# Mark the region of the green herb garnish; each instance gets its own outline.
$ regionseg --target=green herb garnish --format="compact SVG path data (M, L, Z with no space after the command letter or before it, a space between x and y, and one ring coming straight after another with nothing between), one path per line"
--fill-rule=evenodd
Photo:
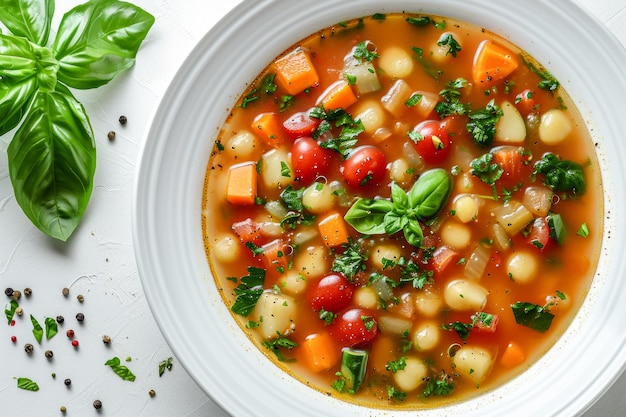
M28 378L20 377L19 378L15 378L17 381L17 387L24 390L31 391L38 391L39 387L37 383Z
M245 317L249 315L254 308L264 290L264 284L266 271L260 268L249 266L248 271L249 275L245 276L240 279L240 284L233 290L236 297L235 302L231 308L231 310L235 313Z
M105 362L105 366L110 366L113 371L121 378L126 381L135 381L136 377L126 366L122 365L120 359L117 357L113 357Z

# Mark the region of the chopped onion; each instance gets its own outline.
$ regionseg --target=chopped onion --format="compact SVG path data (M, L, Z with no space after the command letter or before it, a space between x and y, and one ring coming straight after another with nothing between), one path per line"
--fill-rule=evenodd
M486 267L489 261L490 255L490 249L482 245L478 245L471 254L467 260L464 271L465 276L473 280L480 280L484 273Z

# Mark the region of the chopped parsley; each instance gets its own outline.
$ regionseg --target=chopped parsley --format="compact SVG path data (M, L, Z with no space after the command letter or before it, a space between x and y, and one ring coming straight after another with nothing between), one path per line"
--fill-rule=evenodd
M370 50L371 43L367 41L362 41L354 47L353 55L358 61L363 62L372 62L376 58L380 56L375 50Z
M438 396L445 396L451 394L454 390L455 386L453 378L445 372L441 371L438 375L433 378L428 378L425 387L423 391L423 396L428 397L433 395Z
M235 302L230 309L235 313L245 317L249 315L258 301L264 290L264 285L266 270L249 265L248 270L249 275L245 276L240 279L240 283L233 291L236 296Z
M417 105L421 100L423 96L421 95L423 94L415 93L410 96L405 103L406 106L409 107L413 107Z
M588 226L586 223L582 223L576 234L577 235L581 237L586 238L588 237L590 232L589 231Z
M484 183L491 186L493 190L494 198L498 198L496 186L496 182L500 179L504 172L503 168L499 164L493 163L493 153L488 152L470 162L470 173L480 179Z
M437 43L437 45L442 46L447 46L448 50L446 51L446 55L451 55L455 58L457 53L461 51L461 46L451 33L446 33Z
M559 81L549 72L545 68L539 67L532 62L528 56L521 54L522 60L529 69L540 77L541 79L537 86L542 89L546 90L550 92L555 92L560 86Z
M343 245L344 251L340 254L336 254L335 258L332 265L331 270L335 272L339 272L346 276L351 282L357 274L366 269L365 261L369 258L362 252L359 241L356 241Z
M446 84L446 88L442 89L439 93L440 97L444 100L442 102L438 102L435 108L436 113L442 118L452 115L463 115L469 113L469 104L465 104L460 101L461 94L460 89L465 87L468 82L463 78L459 78L451 81Z
M294 341L293 341L277 332L278 337L270 341L264 341L262 345L274 353L279 361L284 362L294 362L296 358L287 358L283 355L282 350L285 349L289 350L294 348L299 345Z
M395 361L388 361L385 367L386 370L392 372L390 373L395 373L400 370L404 370L407 364L406 362L406 358L402 356L399 360Z
M471 135L475 143L484 147L490 146L493 142L495 136L496 130L495 126L503 113L501 109L495 103L493 99L486 104L485 108L470 112L469 115L469 121L466 126L468 131Z
M400 268L400 284L410 283L415 289L423 289L426 284L432 282L433 272L432 270L421 270L418 264L411 259L408 260L403 257L398 260L398 265Z
M110 366L114 373L124 380L132 382L135 381L136 377L126 366L122 365L120 359L117 357L113 357L105 362L105 366Z
M29 378L19 377L20 378L15 378L17 381L17 387L24 390L31 391L38 391L39 387L37 383L30 379Z

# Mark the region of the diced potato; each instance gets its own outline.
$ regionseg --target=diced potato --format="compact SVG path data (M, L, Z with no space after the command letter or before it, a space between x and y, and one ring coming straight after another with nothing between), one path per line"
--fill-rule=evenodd
M395 82L381 99L381 104L388 112L397 117L401 116L406 111L407 107L405 104L413 92L412 88L404 80L400 79Z
M378 75L374 67L371 63L367 62L365 63L360 63L357 65L347 65L344 69L344 74L355 78L355 85L358 90L359 94L365 94L371 92L381 90L381 84L378 78Z
M391 47L384 50L380 53L379 66L386 75L392 78L404 78L410 75L413 70L413 60L408 51L399 47Z
M415 357L409 357L405 358L406 364L404 368L397 371L393 374L394 381L400 390L407 392L413 391L423 383L428 375L428 366L423 360Z
M259 328L260 333L264 339L275 339L279 334L287 334L293 331L295 326L296 303L293 298L285 294L273 292L272 290L263 292L254 309L252 315L252 319L259 323Z
M406 332L411 330L413 324L411 320L401 317L389 314L382 314L378 316L378 326L383 333L401 335Z
M328 257L328 250L322 246L308 246L303 252L299 252L294 261L294 270L301 274L308 280L318 278L325 274L330 268Z
M450 45L446 44L439 44L445 42L447 38L451 36L459 45L462 49L460 38L456 33L452 32L444 32L438 39L430 48L430 56L434 62L441 64L448 61L454 58Z
M227 143L223 144L225 152L229 153L236 159L257 159L253 157L259 149L258 138L250 132L244 130L229 138Z
M402 255L400 247L394 244L390 243L383 244L379 244L373 247L369 254L369 259L371 264L374 269L382 270L384 266L383 263L383 259L397 263Z
M496 220L500 223L510 236L515 235L525 228L533 219L532 213L521 203L515 200L510 200L508 203L497 207L493 210Z
M421 352L430 350L437 346L438 342L439 344L441 327L435 323L430 321L428 321L420 324L414 331L412 340L414 349Z
M353 295L353 301L355 305L362 308L373 309L377 309L379 305L379 297L376 291L370 286L363 286L357 288Z
M296 295L300 294L304 292L307 286L308 282L304 275L300 272L293 270L289 270L283 275L279 278L278 285L281 291L287 294L292 295Z
M414 91L411 95L419 94L421 97L417 104L411 108L421 117L425 118L434 110L438 101L440 96L437 93L424 91Z
M443 299L439 294L432 291L428 289L425 289L417 293L415 300L415 306L417 311L421 314L428 317L433 317L437 315L441 310L443 303Z
M215 238L215 243L213 246L213 253L215 257L219 262L230 263L235 261L240 258L241 253L239 241L234 235L226 234Z
M452 359L454 369L462 376L476 383L482 382L490 373L493 363L493 358L490 352L484 348L472 346L462 346L455 354Z
M524 119L514 105L507 101L505 101L500 106L503 113L496 125L496 130L495 139L500 142L504 142L510 144L518 144L523 143L526 137L526 127Z
M479 284L477 282L465 279L456 279L448 283L444 290L444 299L447 305L452 309L456 311L466 311L470 310L479 311L483 309L487 302L488 290L483 287Z
M563 141L570 133L573 129L573 124L564 111L557 109L550 109L541 116L539 127L539 137L542 142L549 145L555 145Z
M536 277L538 270L538 262L535 256L531 253L527 251L518 251L509 257L507 264L507 275L515 282L521 284L527 284L532 282Z
M302 200L303 205L306 210L314 214L322 214L332 209L336 203L336 197L329 185L319 182L315 182L304 190Z
M260 176L265 186L271 189L283 189L294 182L294 175L291 163L291 159L286 151L282 149L272 149L264 154L261 161Z
M384 126L385 122L386 114L380 103L374 100L368 100L359 105L358 107L354 112L355 116L354 117L355 120L360 120L363 124L365 131L371 135L375 134L377 130Z

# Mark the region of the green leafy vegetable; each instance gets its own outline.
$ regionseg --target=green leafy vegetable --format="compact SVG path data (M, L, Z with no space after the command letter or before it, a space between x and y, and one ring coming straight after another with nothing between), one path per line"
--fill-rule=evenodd
M491 146L495 136L496 130L495 126L503 113L501 109L495 103L493 99L486 104L485 108L470 112L469 115L469 121L466 126L468 131L474 140L474 142L483 147Z
M358 136L365 131L363 124L360 120L354 120L351 115L343 109L338 109L326 111L321 107L316 107L308 113L310 117L322 120L312 137L316 140L333 129L333 122L335 128L339 129L339 133L320 143L321 148L334 150L341 154L345 159L354 148L358 142Z
M173 358L172 357L168 357L167 359L160 362L158 367L159 371L159 377L160 377L164 374L165 370L171 371Z
M516 322L519 324L540 332L545 332L550 328L554 315L548 311L549 306L542 306L526 302L517 302L511 305Z
M566 228L563 220L560 214L550 214L548 217L548 224L550 232L550 236L560 245L564 243L566 235Z
M380 56L375 50L370 49L371 42L363 41L355 46L353 55L358 61L363 62L372 62L376 58Z
M278 337L272 340L263 342L263 346L265 347L274 353L279 361L284 362L291 362L295 361L295 358L286 358L283 354L281 349L285 349L289 350L294 348L299 345L294 341L293 341L277 332Z
M461 51L461 46L453 36L453 35L447 32L437 43L437 45L442 46L447 46L448 50L446 51L446 55L451 55L455 58L457 53Z
M389 372L395 373L399 370L401 370L405 369L406 365L406 358L402 356L399 360L395 361L391 361L387 362L386 367L385 365L386 370L391 371Z
M12 321L16 311L18 307L19 306L17 301L15 300L10 300L10 302L6 304L5 309L5 315L7 319L9 325L10 325Z
M541 79L537 86L542 89L552 92L556 91L560 86L559 81L549 72L545 68L539 67L533 62L531 60L527 55L521 54L522 60L528 68L540 77Z
M43 329L35 317L31 314L30 317L31 322L33 327L32 332L37 342L40 343L42 342L43 334L44 333Z
M439 396L443 396L448 395L454 391L455 386L453 378L449 375L443 371L434 378L429 378L424 389L423 394L424 397L428 397L434 395Z
M419 221L435 216L447 202L451 191L452 181L448 173L444 169L436 168L423 173L413 185L410 191L406 194L396 183L392 184L391 201L379 199L358 199L350 208L343 218L360 233L369 235L378 234L393 234L402 230L408 243L417 247L421 246L423 234Z
M588 225L586 223L582 223L576 234L577 235L584 238L588 237L590 232L589 231Z
M400 269L400 283L410 283L416 289L423 289L427 283L432 282L432 278L434 274L432 270L421 270L418 264L411 259L408 259L401 257L398 262Z
M470 334L473 327L473 323L465 323L458 321L447 324L442 324L441 328L444 330L454 330L464 342L467 340Z
M44 320L46 339L50 339L55 336L58 332L58 327L57 323L55 319L51 317L46 317Z
M470 162L470 173L478 178L486 184L492 186L494 198L497 198L496 182L500 179L504 172L503 168L499 164L493 163L493 153L488 152Z
M80 222L91 195L96 161L94 136L87 113L67 87L82 89L95 88L107 83L134 64L137 51L154 22L154 16L129 3L113 0L93 0L76 7L64 15L51 46L47 46L54 9L55 1L6 0L0 18L11 34L0 34L0 136L18 127L8 149L9 173L16 200L30 221L43 232L56 239L66 241Z
M403 391L401 391L390 385L387 385L386 390L387 388L387 391L388 399L392 401L403 401L407 398L407 393Z
M245 317L249 315L255 306L264 290L265 275L266 271L260 268L249 266L248 271L249 275L241 278L241 283L233 290L236 297L234 304L232 305L231 310L235 313Z
M105 362L105 366L110 366L113 371L121 378L126 381L135 381L136 377L126 366L122 365L120 359L117 357L113 357Z
M436 104L435 109L436 113L442 118L452 115L463 115L469 113L469 104L465 104L460 101L461 94L460 89L468 85L468 81L462 78L458 78L447 83L445 88L439 92L439 96L444 100Z
M566 160L562 160L557 156L552 153L546 153L542 158L535 163L534 168L533 175L544 174L544 184L550 187L556 192L562 192L566 196L573 197L583 195L586 190L586 183L582 166L574 161Z
M28 378L20 377L15 379L17 379L17 387L24 390L33 391L38 391L39 387L37 383Z

